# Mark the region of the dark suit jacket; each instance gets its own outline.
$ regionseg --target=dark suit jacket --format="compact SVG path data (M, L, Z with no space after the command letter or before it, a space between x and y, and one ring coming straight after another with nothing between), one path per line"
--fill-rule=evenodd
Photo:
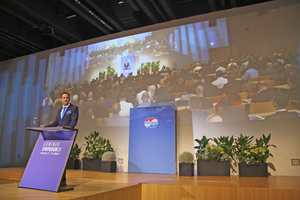
M222 117L223 121L237 121L250 120L248 115L245 109L241 107L227 106L224 110L217 114Z
M273 119L286 118L295 118L299 117L299 114L296 112L278 111L280 112L276 112L276 113L265 117L265 120Z
M165 94L163 93L164 87L159 87L161 88L157 88L155 91L155 96L161 95Z
M60 115L62 108L59 109L57 113L56 117L53 123L47 126L48 127L54 127L58 126L62 127L64 126L68 126L72 128L73 128L77 125L79 112L78 111L78 107L71 104L70 104L66 111L64 116L62 120Z
M201 102L201 109L208 109L213 108L213 101L209 99L206 99L205 97L201 97L199 98Z
M218 96L218 90L217 86L211 84L209 85L205 85L204 88L204 95L205 97L209 97Z
M252 103L259 102L265 102L272 101L273 98L275 94L275 91L271 90L263 90L253 95L251 103L252 101Z

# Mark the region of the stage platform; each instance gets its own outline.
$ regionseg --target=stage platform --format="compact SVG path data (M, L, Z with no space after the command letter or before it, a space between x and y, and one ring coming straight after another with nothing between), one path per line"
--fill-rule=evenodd
M67 199L84 200L162 200L257 200L300 200L300 177L292 176L271 176L268 178L239 178L238 176L222 177L206 177L202 176L186 177L180 177L177 175L155 174L125 173L104 173L91 171L75 170L67 170L67 184L74 187L74 190L57 193L30 189L18 188L17 187L22 176L24 168L0 168L0 200L28 199L33 200Z

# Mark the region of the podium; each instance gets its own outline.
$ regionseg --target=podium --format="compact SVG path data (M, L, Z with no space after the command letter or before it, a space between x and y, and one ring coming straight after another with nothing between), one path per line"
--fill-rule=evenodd
M22 178L20 182L18 187L57 192L68 190L72 190L75 188L69 187L60 187L60 183L61 183L69 155L72 147L77 135L78 129L72 129L64 127L46 127L44 128L26 128L26 130L36 131L40 132L34 148L32 152L26 167Z

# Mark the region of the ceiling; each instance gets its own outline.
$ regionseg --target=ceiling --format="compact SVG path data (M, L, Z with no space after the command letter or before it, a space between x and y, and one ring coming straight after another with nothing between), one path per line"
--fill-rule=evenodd
M206 13L266 2L271 0L0 0L0 61L2 61L29 54L73 43L118 32L159 23Z

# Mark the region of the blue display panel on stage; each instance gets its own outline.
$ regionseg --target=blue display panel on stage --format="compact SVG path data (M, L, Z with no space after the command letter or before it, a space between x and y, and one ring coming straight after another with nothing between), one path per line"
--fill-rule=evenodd
M175 110L174 106L159 106L155 107L135 108L130 109L129 155L128 172L151 173L156 173L175 174Z

